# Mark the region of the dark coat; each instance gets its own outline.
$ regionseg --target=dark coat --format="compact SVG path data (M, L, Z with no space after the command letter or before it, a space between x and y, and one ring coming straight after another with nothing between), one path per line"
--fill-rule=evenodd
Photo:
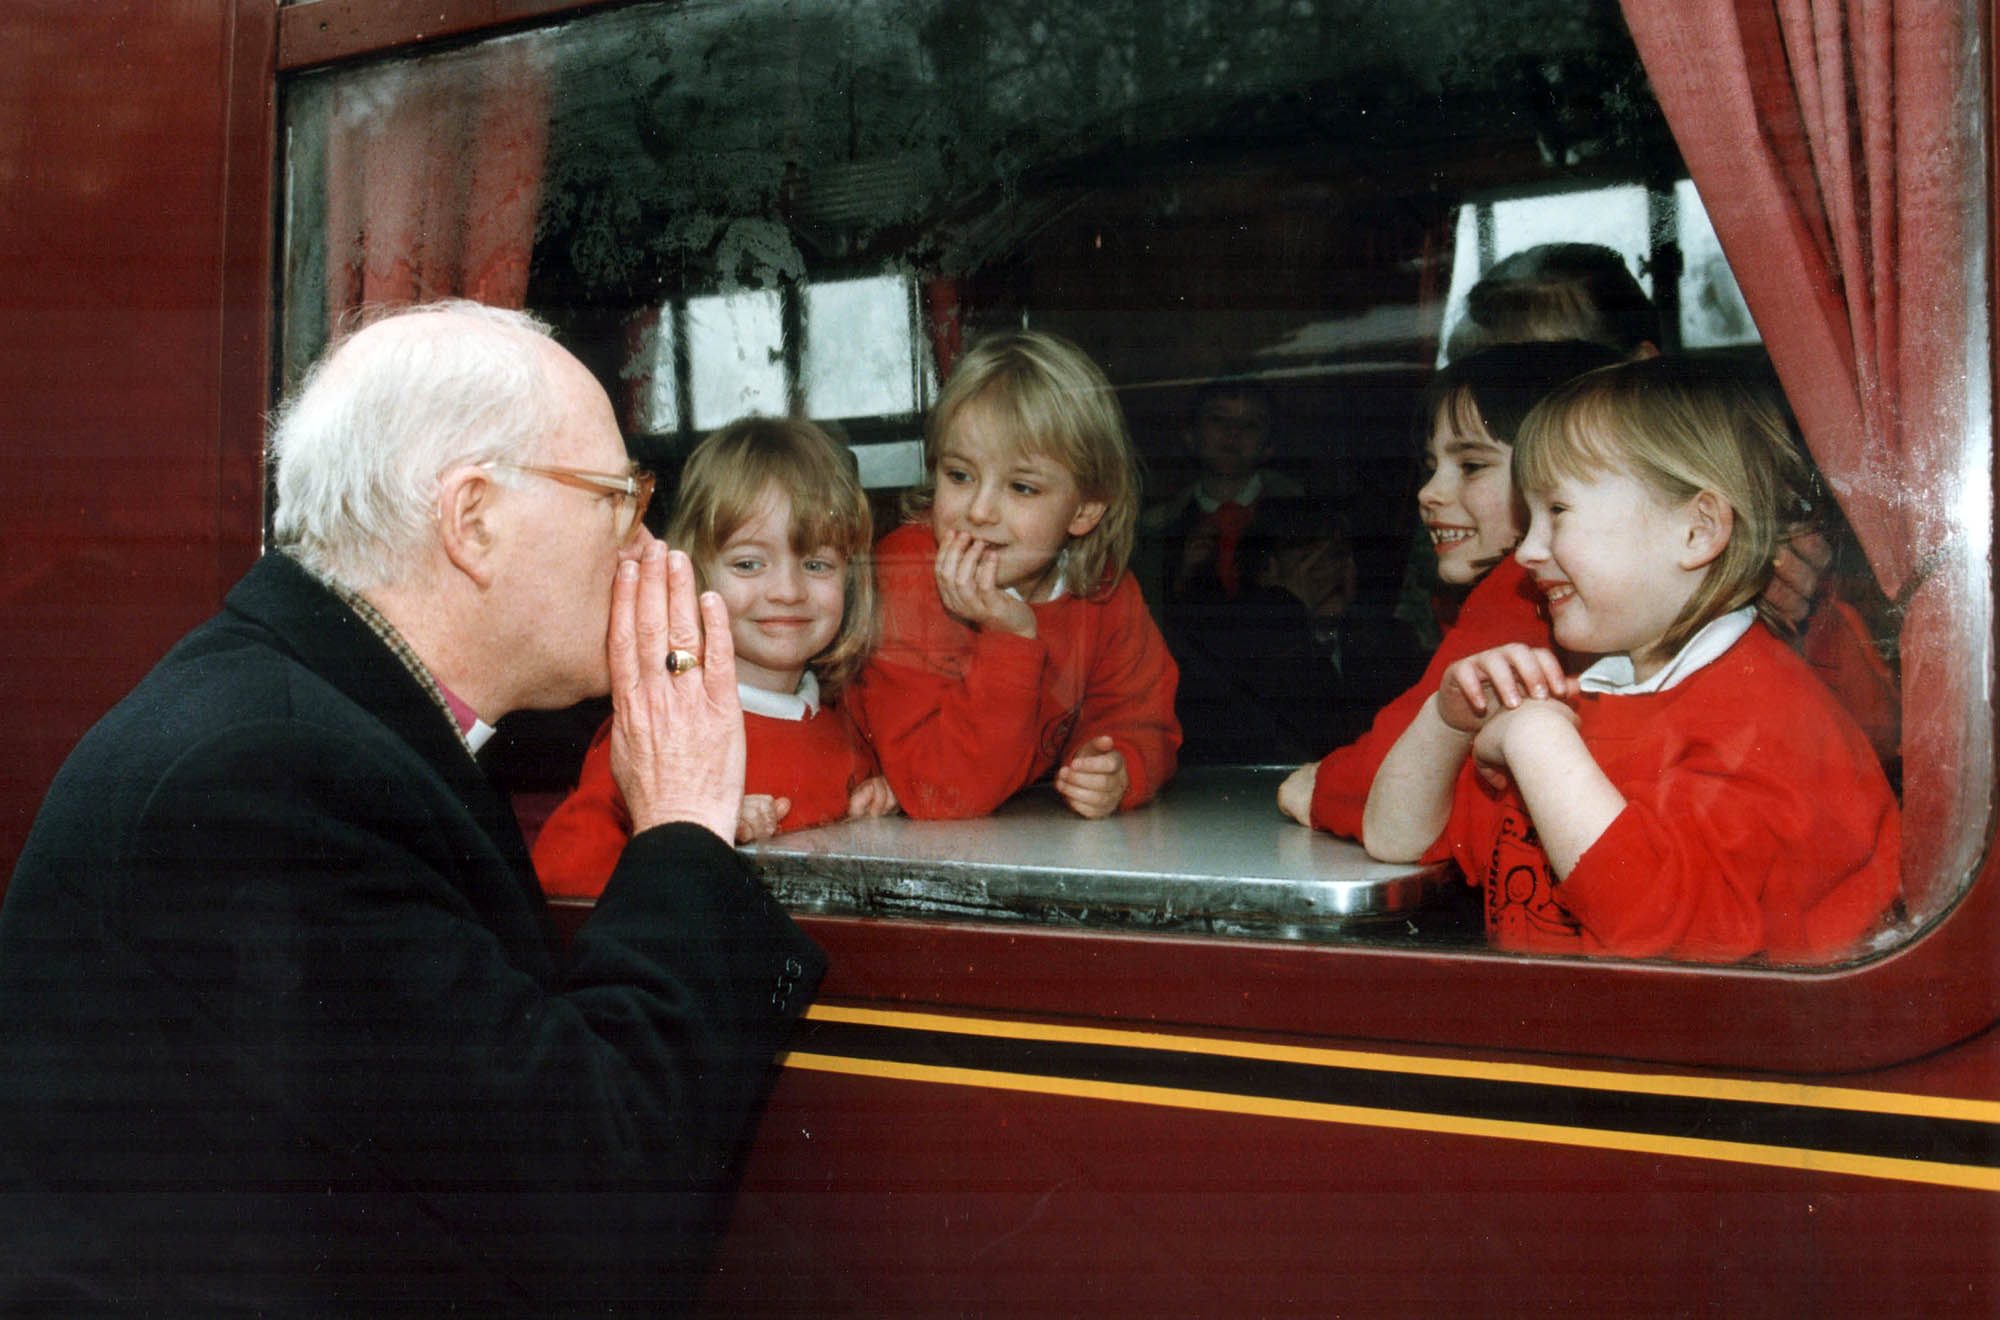
M43 803L0 916L0 1312L152 1314L659 1314L694 1290L711 1228L787 1032L815 988L824 960L719 839L692 825L661 826L633 839L594 912L563 956L509 809L414 678L352 612L286 558L268 555L230 594L224 612L186 637L75 749Z

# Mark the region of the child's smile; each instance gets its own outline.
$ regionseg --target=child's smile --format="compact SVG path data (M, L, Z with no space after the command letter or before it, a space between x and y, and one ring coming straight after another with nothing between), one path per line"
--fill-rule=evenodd
M1417 496L1425 527L1436 553L1441 580L1462 586L1476 581L1512 549L1520 534L1517 507L1511 484L1511 450L1488 435L1471 408L1447 406L1437 423L1427 448L1427 460L1432 472Z
M847 580L846 556L827 546L800 552L791 545L791 501L776 488L768 488L753 517L730 535L706 570L707 581L722 596L729 612L739 680L753 687L785 693L796 692L808 662L834 642L844 617Z
M1532 573L1549 606L1554 637L1562 647L1583 655L1629 654L1637 678L1648 678L1671 658L1662 643L1702 579L1702 572L1683 567L1683 523L1678 511L1633 475L1610 469L1587 478L1561 477L1551 489L1526 492L1531 521L1515 557Z

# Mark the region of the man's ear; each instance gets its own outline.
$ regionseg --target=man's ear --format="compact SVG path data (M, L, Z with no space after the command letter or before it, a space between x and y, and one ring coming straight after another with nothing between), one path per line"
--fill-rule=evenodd
M442 479L438 499L439 541L448 560L483 590L490 585L494 576L497 533L496 507L499 488L485 471L473 466L463 466L447 472Z
M1067 528L1067 534L1072 537L1079 537L1087 534L1097 526L1106 511L1107 506L1105 502L1100 500L1087 500L1080 503Z
M1683 508L1683 546L1678 562L1683 569L1692 570L1705 567L1721 555L1729 543L1733 533L1734 513L1732 506L1715 491L1703 489L1692 497Z

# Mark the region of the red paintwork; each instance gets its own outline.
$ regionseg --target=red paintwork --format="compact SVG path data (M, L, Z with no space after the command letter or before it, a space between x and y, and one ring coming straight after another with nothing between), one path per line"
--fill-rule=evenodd
M270 5L159 5L142 0L84 6L49 0L9 6L0 33L0 201L9 258L0 268L0 627L0 684L9 712L0 740L0 872L10 873L36 804L71 744L186 629L207 615L254 554L259 519L258 419L265 402L262 336L224 327L227 308L252 301L268 317L270 127L257 116L271 94L268 72L246 87L236 76L239 39L254 44L260 20L268 33Z
M792 1072L781 1075L718 1280L722 1310L805 1314L1982 1315L2000 1313L2000 1196L1860 1177ZM281 9L271 0L204 5L26 0L0 16L0 213L11 257L0 270L0 540L0 873L10 869L45 784L76 737L188 627L211 611L254 553L260 524L259 432L269 394L275 72L586 5L550 0L437 0L420 8L331 0ZM2000 888L1990 860L1965 900L1930 934L1875 964L1819 976L1541 962L1481 956L819 919L808 923L834 956L828 995L1464 1055L1533 1050L1589 1061L1827 1074L1856 1087L2000 1100Z
M1983 1030L1998 1014L1991 951L2000 941L2000 887L1983 880L1940 931L1877 963L1840 973L1785 974L1673 965L1636 966L1461 953L1417 953L1346 946L1289 945L1006 927L996 929L813 917L805 923L833 958L824 993L839 997L1153 1023L1607 1056L1733 1068L1822 1073L1881 1067L1953 1044Z
M1999 1304L2000 1196L1868 1179L1546 1145L1204 1113L947 1086L888 1085L826 1074L786 1072L768 1110L710 1299L714 1315L916 1316L1133 1315L1411 1317L1990 1316Z

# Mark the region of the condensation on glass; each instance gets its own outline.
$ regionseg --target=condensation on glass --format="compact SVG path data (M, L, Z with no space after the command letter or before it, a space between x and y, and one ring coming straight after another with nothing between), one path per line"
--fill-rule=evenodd
M1510 251L1559 238L1615 249L1666 315L1661 345L1759 359L1759 337L1614 5L1600 0L1443 0L1414 6L1361 0L1254 6L1223 0L734 0L628 6L469 45L312 72L285 85L283 357L288 380L324 345L338 310L379 285L394 297L502 287L548 320L608 386L636 457L670 470L700 434L745 411L812 416L853 446L868 485L887 490L919 479L922 416L959 345L983 330L1028 324L1073 337L1117 385L1155 497L1189 480L1189 401L1202 381L1253 380L1271 391L1273 464L1328 499L1356 568L1354 610L1392 620L1414 563L1412 404L1474 279ZM1958 833L1933 851L1949 871L1882 943L1893 943L1946 910L1990 834L1990 693L1969 684L1964 709L1936 709L1910 674L1927 665L1991 674L1991 498L1983 247L1967 276L1966 406L1952 573L1963 580L1956 650L1901 658L1893 602L1871 615L1883 653L1904 663L1907 717L1961 729L1975 777L1942 812ZM1422 651L1345 653L1345 661L1416 674ZM376 220L397 207L408 242Z

